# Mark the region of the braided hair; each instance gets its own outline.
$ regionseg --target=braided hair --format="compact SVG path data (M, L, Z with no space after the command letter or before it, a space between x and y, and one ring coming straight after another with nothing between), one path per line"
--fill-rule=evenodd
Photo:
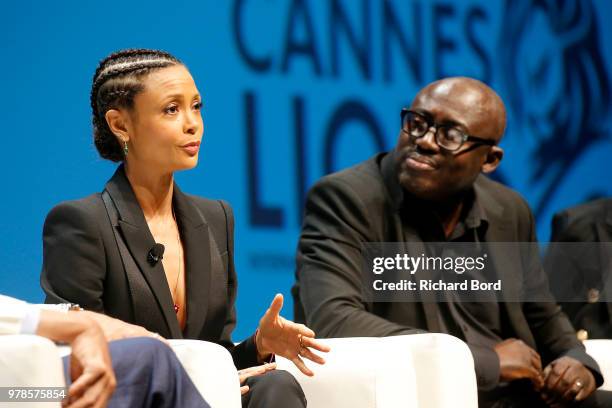
M122 161L124 157L120 143L109 127L105 117L106 112L111 109L124 108L131 108L136 95L144 89L141 78L155 70L183 63L176 58L164 51L145 49L127 49L113 53L100 62L93 77L90 99L92 115L94 143L101 157L116 162Z

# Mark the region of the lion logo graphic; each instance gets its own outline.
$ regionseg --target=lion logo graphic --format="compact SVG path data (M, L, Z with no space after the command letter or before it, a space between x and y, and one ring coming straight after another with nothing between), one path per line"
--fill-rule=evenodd
M501 33L499 47L500 74L508 107L513 136L511 143L515 143L529 164L522 175L527 189L536 191L537 196L531 200L537 217L549 208L557 191L574 169L578 161L589 151L601 143L609 143L610 111L610 82L600 46L599 28L593 5L590 0L542 0L518 1L506 0L503 11L504 26ZM589 186L576 186L581 200L597 194L597 190L585 191ZM608 174L612 173L612 163L608 162L602 165Z

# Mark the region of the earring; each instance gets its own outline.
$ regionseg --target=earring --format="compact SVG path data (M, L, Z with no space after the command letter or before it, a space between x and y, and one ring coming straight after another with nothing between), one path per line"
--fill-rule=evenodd
M129 156L128 155L128 150L129 152L127 141L124 141L123 152L125 157Z

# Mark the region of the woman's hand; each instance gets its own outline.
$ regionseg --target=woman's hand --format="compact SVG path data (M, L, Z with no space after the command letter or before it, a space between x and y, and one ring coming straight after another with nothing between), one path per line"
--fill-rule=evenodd
M294 363L301 372L308 376L315 375L304 363L302 357L319 364L324 364L325 360L313 352L310 348L323 352L328 352L331 348L318 342L314 339L315 333L303 324L297 324L280 316L280 311L283 305L283 295L277 294L273 300L270 307L261 319L256 334L256 343L260 360L265 360L267 356L273 353L288 359Z
M264 374L269 371L276 369L276 363L267 363L262 365L239 370L238 372L241 388L240 386L241 395L246 394L249 390L249 386L244 384L245 380L251 377Z

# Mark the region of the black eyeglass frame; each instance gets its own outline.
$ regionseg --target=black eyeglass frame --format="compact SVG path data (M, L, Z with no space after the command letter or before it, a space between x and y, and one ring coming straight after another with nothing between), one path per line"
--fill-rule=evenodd
M435 122L431 116L423 113L406 108L402 108L400 116L401 120L401 131L412 137L420 138L426 135L433 126L435 130L434 137L436 142L439 147L450 152L456 152L464 145L466 141L471 141L479 145L495 146L498 142L470 135L465 132L456 126L439 124ZM462 134L462 140L456 149L450 149L440 144L438 137L440 128L444 128L448 129L453 128ZM404 128L404 120L408 114L415 115L423 119L427 125L426 131L421 136L414 136Z

